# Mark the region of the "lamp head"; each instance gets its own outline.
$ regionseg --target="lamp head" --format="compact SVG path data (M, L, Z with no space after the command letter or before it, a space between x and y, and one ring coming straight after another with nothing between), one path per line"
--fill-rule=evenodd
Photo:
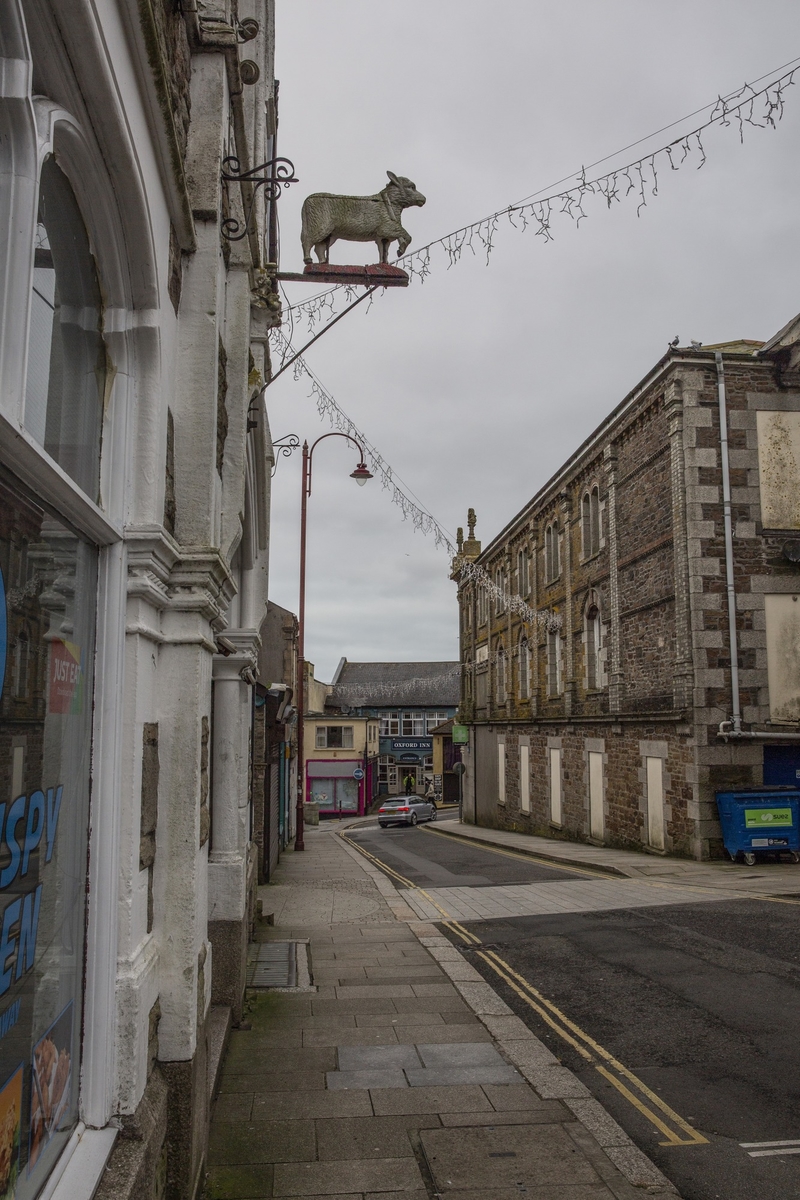
M363 486L369 479L373 478L372 474L368 469L365 463L362 461L352 473L350 477L357 481L359 486Z

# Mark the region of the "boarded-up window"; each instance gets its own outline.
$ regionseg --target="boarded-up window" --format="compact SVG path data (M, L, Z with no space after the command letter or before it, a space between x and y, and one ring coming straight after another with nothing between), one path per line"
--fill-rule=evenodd
M767 529L800 529L800 412L758 411L757 416L760 490L762 524Z
M800 594L767 594L765 600L768 678L771 720L794 723L800 721Z
M498 774L497 778L498 794L498 803L505 806L506 800L506 784L505 761L505 746L504 742L500 741L497 746L497 764Z

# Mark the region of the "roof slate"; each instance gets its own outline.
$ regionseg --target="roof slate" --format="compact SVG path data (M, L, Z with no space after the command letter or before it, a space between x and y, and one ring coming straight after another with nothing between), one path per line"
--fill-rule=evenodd
M458 705L460 697L460 664L456 662L377 662L357 663L344 660L328 701L331 706L356 708L360 707L389 708L400 706L435 707L453 707Z

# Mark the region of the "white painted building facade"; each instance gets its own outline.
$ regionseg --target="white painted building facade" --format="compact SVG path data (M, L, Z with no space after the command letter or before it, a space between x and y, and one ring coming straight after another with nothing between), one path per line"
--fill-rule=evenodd
M266 217L261 200L251 235L228 243L221 235L225 217L243 218L240 187L221 183L222 159L231 154L250 167L270 158L274 121L272 0L178 6L149 0L6 0L0 7L0 607L0 955L0 1110L17 1114L16 1198L194 1196L202 1179L212 1067L227 1024L241 1017L246 945L254 893L249 784L251 696L266 604L271 442L260 385L269 371L266 337L277 313L264 283Z

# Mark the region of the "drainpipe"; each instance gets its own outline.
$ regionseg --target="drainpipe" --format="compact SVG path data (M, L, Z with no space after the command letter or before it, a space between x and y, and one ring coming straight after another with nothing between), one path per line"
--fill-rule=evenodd
M736 597L734 575L730 474L729 467L728 426L723 357L721 352L715 352L717 377L720 431L720 445L722 476L724 536L725 542L726 578L731 672L731 698L732 718L730 722L722 722L731 726L731 732L734 737L742 736L741 723L738 648L736 621Z

